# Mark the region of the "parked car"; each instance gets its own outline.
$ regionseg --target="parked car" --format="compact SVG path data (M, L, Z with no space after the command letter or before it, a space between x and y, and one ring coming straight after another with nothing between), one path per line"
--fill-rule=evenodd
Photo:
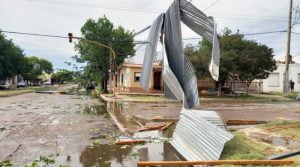
M17 84L17 88L24 87L26 87L27 86L25 82L20 82L18 83Z
M10 89L11 85L11 84L8 83L3 81L4 82L0 82L0 89Z
M33 86L41 86L41 83L37 83L39 82L35 83L34 82Z

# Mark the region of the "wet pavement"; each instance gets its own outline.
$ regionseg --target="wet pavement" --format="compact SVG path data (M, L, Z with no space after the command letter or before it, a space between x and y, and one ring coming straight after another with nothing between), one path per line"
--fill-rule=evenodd
M59 156L57 161L71 166L76 166L80 165L88 167L92 166L103 167L136 167L139 160L144 161L156 161L179 160L184 160L181 156L168 142L162 141L154 141L143 145L121 145L107 144L103 145L91 146L86 147L84 151L82 151L78 158L76 155L74 160L66 162L67 157ZM144 132L147 133L152 133L148 135L153 136L153 132Z
M154 140L152 137L163 138L167 138L171 137L174 126L170 128L162 134L157 131L142 133L135 133L139 129L162 124L172 120L178 120L181 108L180 104L133 103L121 102L117 102L105 103L98 99L93 99L86 95L54 94L43 94L31 93L12 97L0 98L0 160L6 159L10 159L18 166L23 166L42 156L54 154L56 162L53 166L66 165L72 166L127 167L135 167L138 160L162 161L169 160L184 160L166 140ZM296 120L300 119L300 102L270 102L266 103L246 102L214 102L206 101L201 103L201 108L210 110L214 110L222 114L225 119L247 119L272 121L285 119ZM120 132L110 117L112 116L117 120L129 134L138 137L152 136L149 140L153 141L144 145L137 145L133 146L123 145L114 145L116 138L120 138ZM289 148L300 148L299 142L274 137L270 138L264 138L264 142Z
M143 122L138 120L127 113L130 105L119 103L105 103L98 99L94 99L84 95L73 95L54 93L31 93L28 94L0 99L0 160L9 159L17 166L24 166L31 163L42 156L54 155L55 163L49 166L68 165L74 167L78 166L121 167L132 167L136 166L138 160L155 160L159 161L166 160L184 160L166 140L157 140L158 137L167 138L172 134L173 127L163 133L156 131L135 133L137 129L147 126L150 121ZM133 136L140 137L148 136L149 143L142 145L136 145L132 146L126 145L114 145L115 140L121 135L116 126L110 117L110 113L115 116ZM154 141L153 136L157 137Z
M267 121L290 120L294 120L296 121L300 120L300 101L269 102L264 102L234 101L223 101L225 102L217 101L211 101L207 100L202 102L201 100L200 109L206 110L210 110L218 112L224 120L248 120ZM127 113L138 119L143 120L178 120L180 113L181 108L181 104L158 104L154 103L140 104L128 103L129 108L127 109Z
M98 143L105 144L114 142L116 137L119 133L117 128L104 110L100 110L104 104L98 99L93 99L87 96L66 95L56 94L46 94L30 93L17 96L0 98L0 160L9 159L17 166L25 166L25 164L30 163L42 156L54 155L58 154L62 157L71 157L71 162L76 162L87 147L96 140ZM81 166L78 160L73 166ZM66 159L63 163L69 163Z

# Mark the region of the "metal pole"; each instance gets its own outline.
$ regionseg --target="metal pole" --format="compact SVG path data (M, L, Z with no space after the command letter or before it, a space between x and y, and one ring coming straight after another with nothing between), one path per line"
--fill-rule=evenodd
M90 40L80 37L72 37L72 38L80 40L83 40L87 42L92 43L99 46L104 47L110 50L110 72L109 76L110 86L110 93L114 93L112 89L112 79L113 81L112 77L113 73L112 75L113 71L111 65L112 65L112 61L115 60L116 56L116 54L112 47L111 48L111 43L109 46L99 43L95 41Z
M283 95L286 96L288 95L289 87L289 83L288 85L289 79L289 66L290 49L291 35L291 31L292 25L291 27L292 14L293 0L290 0L289 14L288 27L287 41L286 45L286 49L285 66L284 80L283 85Z

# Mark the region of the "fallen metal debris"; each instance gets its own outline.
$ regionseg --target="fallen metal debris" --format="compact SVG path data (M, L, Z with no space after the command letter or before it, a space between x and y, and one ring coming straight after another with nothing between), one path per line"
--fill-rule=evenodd
M292 157L295 156L300 155L300 150L297 151L284 153L282 153L270 156L266 159L270 160L279 160Z
M154 61L154 57L158 41L159 32L165 37L160 39L164 45L167 58L164 58L164 66L165 75L163 74L163 81L170 84L165 85L165 95L180 100L183 98L186 100L185 107L188 108L194 108L199 106L199 101L197 84L197 80L195 75L195 71L189 59L184 55L181 30L181 21L198 34L213 44L211 63L210 62L209 70L213 79L218 81L219 71L220 52L219 43L217 38L216 25L213 18L207 16L192 4L185 0L174 0L174 1L165 13L159 15L152 23L149 36L144 59L142 73L140 80L141 85L146 91L148 88L149 82ZM180 88L185 94L181 94ZM169 66L165 66L166 61ZM172 86L175 86L174 90Z
M218 115L212 111L208 115L209 111L205 111L197 110L189 110L183 108L181 112L180 120L178 122L171 141L171 145L188 161L209 160L217 160L219 159L225 143L230 140L233 136L225 130L224 124L222 124L222 121Z
M213 79L217 81L219 76L220 49L216 29L216 25L213 18L207 16L192 4L186 0L175 0L166 12L158 16L152 24L149 36L149 43L147 44L140 83L144 89L148 90L148 87L154 61L154 55L158 42L159 33L161 33L161 40L163 47L163 70L162 77L165 85L164 94L168 97L183 101L183 106L180 118L173 135L171 142L172 146L188 160L215 160L219 159L225 143L234 136L227 132L223 121L217 113L213 111L192 110L199 107L199 99L197 81L194 68L191 62L184 53L182 40L181 25L181 21L194 31L213 44L212 55L209 70Z
M220 165L224 165L228 164L233 165L275 165L289 165L294 163L294 161L292 160L211 160L207 161L151 161L139 161L137 165L139 166L137 167L148 166L172 166L199 165L206 165L211 166Z

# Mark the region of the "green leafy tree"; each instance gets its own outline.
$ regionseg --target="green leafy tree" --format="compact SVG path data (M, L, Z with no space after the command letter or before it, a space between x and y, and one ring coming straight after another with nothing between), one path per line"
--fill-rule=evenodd
M209 55L206 55L206 53L210 53L208 51L204 52L202 51L201 53L198 47L195 47L191 45L187 45L184 50L185 54L186 55L188 56L193 65L194 66L196 75L198 79L204 79L209 76L208 66L210 59ZM207 45L202 45L200 46L204 47ZM202 49L204 49L203 47Z
M218 95L221 96L221 89L225 82L227 80L234 75L239 77L239 79L246 82L248 88L254 79L262 79L267 78L269 74L267 71L272 71L276 69L276 64L274 59L273 50L264 45L258 43L250 40L244 39L243 35L238 33L233 33L228 29L224 29L223 34L219 37L221 53L219 81L217 82L218 88ZM211 54L212 44L205 40L202 40L197 48L189 46L186 49L187 56L190 58L195 68L197 77L200 79L202 78L209 77L208 66L210 60ZM199 59L196 58L198 54Z
M24 56L23 51L10 40L6 39L4 35L1 32L0 34L0 80L5 80L9 78L13 77L19 74L23 71L24 71L25 65L25 60Z
M60 69L62 70L59 70L55 73L52 75L52 80L53 80L57 83L61 83L62 85L65 81L69 81L70 82L74 80L74 73L75 72L64 69Z
M39 81L40 81L39 77L43 72L50 73L53 71L52 64L52 63L45 59L33 56L31 57L25 57L26 65L24 69L25 69L22 73L23 78L24 76L24 80L31 81L29 82L35 83Z
M248 94L249 87L253 80L258 79L264 79L268 77L269 76L269 72L267 71L272 71L276 70L276 63L274 59L273 50L265 45L259 44L257 42L253 41L245 40L244 42L246 46L245 47L242 54L242 55L244 55L239 57L239 63L236 70L236 74L238 74L239 78L246 83L247 87L247 92Z
M124 28L120 26L115 28L113 24L109 19L104 16L96 20L91 19L87 20L81 29L82 34L84 39L90 40L109 46L109 45L113 48L117 55L116 56L115 62L117 66L123 63L124 59L129 55L134 55L133 33L124 29ZM90 43L89 43L84 40L79 40L75 47L80 54L74 57L78 61L76 62L86 63L84 74L85 80L87 82L93 81L97 81L101 83L103 90L107 91L107 82L109 78L110 60L110 51L106 48Z

